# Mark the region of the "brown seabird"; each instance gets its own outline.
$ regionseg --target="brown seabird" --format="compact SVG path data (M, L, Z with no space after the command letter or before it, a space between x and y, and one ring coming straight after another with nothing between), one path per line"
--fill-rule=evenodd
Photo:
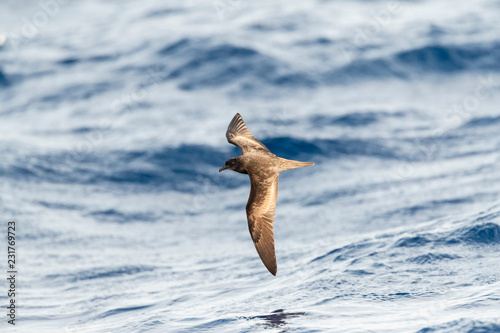
M238 112L233 118L226 132L226 137L229 143L236 145L242 151L242 155L228 160L219 172L228 169L241 173L249 175L251 186L250 194L246 207L247 218L250 233L256 249L262 261L271 274L276 275L277 267L274 244L273 227L278 191L278 176L281 171L301 167L313 165L315 163L290 160L278 157L270 152L268 148L254 137L247 128L240 114Z

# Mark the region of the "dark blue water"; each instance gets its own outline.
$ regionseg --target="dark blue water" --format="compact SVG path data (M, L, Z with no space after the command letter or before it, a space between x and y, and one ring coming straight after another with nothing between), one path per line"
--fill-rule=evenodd
M9 0L2 3L0 13L0 208L2 220L15 219L18 224L18 332L500 332L500 42L499 5L494 1L352 1L275 2L211 1L25 1L21 3ZM270 275L260 261L248 233L245 210L249 189L248 177L231 172L217 173L226 160L240 152L225 141L225 129L236 112L241 113L252 133L280 157L315 162L315 166L282 172L275 224L278 276ZM3 315L2 331L13 331ZM0 301L7 303L6 293L0 291Z

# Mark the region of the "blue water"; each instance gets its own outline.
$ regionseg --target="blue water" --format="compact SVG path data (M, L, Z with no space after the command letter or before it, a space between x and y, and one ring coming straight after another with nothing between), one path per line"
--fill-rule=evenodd
M86 1L7 1L0 4L0 208L2 224L14 218L18 225L18 332L500 332L500 10L497 1L305 1ZM244 210L250 186L246 175L217 171L227 159L240 153L225 141L225 129L236 112L241 113L252 133L280 157L316 162L314 166L281 173L275 228L278 274L274 278L263 266L250 239ZM1 332L13 330L2 313ZM0 270L6 271L6 253L2 254ZM6 292L0 290L0 303L7 304Z

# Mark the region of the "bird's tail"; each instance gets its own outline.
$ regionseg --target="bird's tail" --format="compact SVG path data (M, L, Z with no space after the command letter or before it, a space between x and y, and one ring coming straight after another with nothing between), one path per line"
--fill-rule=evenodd
M310 162L304 162L292 160L284 159L285 158L280 158L280 163L279 168L280 172L286 170L291 169L308 166L314 165L314 163Z

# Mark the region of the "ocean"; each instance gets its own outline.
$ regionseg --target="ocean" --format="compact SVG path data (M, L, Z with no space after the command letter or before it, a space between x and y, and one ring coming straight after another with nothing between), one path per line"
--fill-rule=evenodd
M317 0L304 2L221 0L126 1L4 0L0 6L0 181L1 269L7 278L0 284L1 332L470 332L500 332L500 4L496 1L347 1ZM279 273L273 277L260 261L248 232L245 209L250 189L248 176L218 169L241 151L226 142L225 131L234 114L240 113L251 132L279 157L314 162L314 166L281 172L274 230ZM8 242L15 240L15 266L8 266ZM9 275L15 273L15 296L9 296ZM16 222L15 238L8 239L8 221ZM15 301L14 322L9 315L11 299Z

